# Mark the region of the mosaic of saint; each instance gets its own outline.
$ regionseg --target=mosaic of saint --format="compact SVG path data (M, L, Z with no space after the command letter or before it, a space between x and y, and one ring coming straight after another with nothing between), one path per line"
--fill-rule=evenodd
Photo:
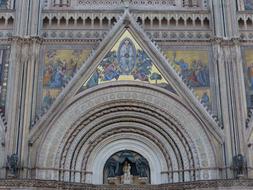
M74 49L76 50L70 49L63 49L59 50L55 49L48 49L44 55L44 59L43 80L43 87L42 110L45 111L50 107L53 102L60 93L65 85L73 76L87 58L90 53L90 50L86 49Z
M244 56L246 65L245 72L245 82L247 95L247 99L248 107L253 107L253 49L246 49L245 52Z
M209 107L211 106L210 89L210 81L208 61L209 60L208 55L208 51L186 50L178 50L176 51L167 51L167 55L171 63L175 69L179 72L183 79L187 81L192 88L194 88L194 90L198 97L200 97L202 103Z
M244 4L245 10L253 10L253 0L244 0Z
M141 48L128 31L126 31L112 49L105 57L99 65L94 73L84 85L81 89L81 91L109 81L130 81L128 80L136 81L140 81L145 82L156 85L171 91L174 92L173 88L169 85L157 68L149 57L142 48Z

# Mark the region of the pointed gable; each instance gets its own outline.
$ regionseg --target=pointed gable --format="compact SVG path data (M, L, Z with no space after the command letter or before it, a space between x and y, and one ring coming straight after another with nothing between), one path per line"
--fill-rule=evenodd
M157 67L155 63L151 60L149 56L137 42L130 32L126 29L124 33L120 37L111 50L105 56L89 78L82 86L79 91L80 92L86 89L91 88L100 84L115 81L137 81L152 84L168 90L172 92L176 92L173 88L166 80Z
M121 51L121 46L123 46L128 37L134 45L136 55L130 55L134 58L138 53L138 49L146 53L145 54L146 58L150 58L152 62L153 71L156 71L162 78L159 82L171 85L178 96L179 101L183 102L187 107L191 109L193 114L203 122L208 131L212 133L217 139L223 138L223 134L217 122L201 103L194 94L191 88L185 84L182 77L176 71L165 57L159 47L155 43L151 41L143 30L135 21L127 8L124 14L97 48L87 60L57 98L53 105L43 118L47 118L47 120L41 119L37 125L47 126L54 118L58 114L58 111L64 111L66 107L85 93L77 93L91 87L87 86L92 77L96 74L97 70L104 71L105 59L109 59L111 52L116 51ZM133 69L136 67L129 65L124 69L124 64L121 68L121 72L118 75L112 76L110 82L127 76L127 81L129 76L134 81L134 73L129 72L129 68ZM95 82L95 85L105 82L105 73L101 73L101 78L98 77ZM37 137L42 129L35 129L32 133L32 135L38 132ZM151 76L149 76L149 82L153 85ZM131 35L126 37L126 31L128 31ZM115 53L115 59L118 59L116 52ZM139 79L137 80L141 82L146 82ZM131 57L129 55L125 57ZM119 68L120 64L118 64Z

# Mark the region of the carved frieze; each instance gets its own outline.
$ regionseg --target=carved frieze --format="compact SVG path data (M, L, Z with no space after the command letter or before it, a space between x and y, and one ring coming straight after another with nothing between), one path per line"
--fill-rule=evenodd
M44 3L44 8L47 9L72 9L76 10L103 9L103 10L108 9L121 9L125 7L126 5L126 1L114 0L61 0L63 1L57 0L45 0ZM154 1L146 0L127 0L127 3L130 8L139 9L143 9L150 10L148 9L164 10L185 9L207 9L208 7L208 1L204 0L191 0L193 1L185 0L158 0Z

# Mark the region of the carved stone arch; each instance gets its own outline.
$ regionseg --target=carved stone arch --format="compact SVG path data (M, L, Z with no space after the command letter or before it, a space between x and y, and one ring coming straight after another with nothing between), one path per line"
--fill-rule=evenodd
M159 166L154 166L156 157L149 158L154 172L151 181L156 184L176 181L188 181L204 179L216 179L218 174L217 170L218 166L218 158L221 153L220 147L222 140L215 137L206 130L205 123L183 103L181 98L170 92L148 84L144 84L136 82L112 82L89 89L74 97L66 105L49 124L47 128L33 146L31 155L35 155L33 162L36 169L36 178L42 179L59 180L91 183L101 183L98 169L96 161L98 155L103 155L103 151L114 141L120 142L125 140L138 141L140 145L153 150L153 155L157 155L162 161ZM171 175L171 172L179 169L197 171L189 174L181 175L180 173ZM98 159L101 163L105 162L107 157L113 155L113 149L108 149L109 153L103 158ZM155 177L157 172L160 173L160 181ZM109 109L100 110L104 106ZM145 154L145 152L136 151L141 154ZM130 105L124 107L123 103ZM121 150L120 146L115 152ZM129 146L125 148L134 149ZM153 148L149 147L152 143ZM150 144L148 139L151 139Z
M106 115L103 120L102 117L97 118L105 125L98 124L97 122L93 122L89 123L90 128L92 128L93 132L87 132L86 138L83 134L83 130L88 131L88 126L82 129L76 129L80 132L78 134L80 141L77 142L80 144L85 144L81 141L87 140L85 142L92 141L92 145L88 148L86 150L74 143L70 143L68 140L68 144L71 144L71 147L64 147L64 152L60 158L61 164L61 168L66 168L66 165L70 166L70 164L67 164L71 157L75 159L72 160L83 160L83 162L79 161L76 163L81 163L74 166L69 167L68 169L75 170L78 168L82 168L83 172L84 171L95 173L98 172L91 169L91 163L94 157L94 151L104 139L115 139L115 135L124 135L129 139L130 137L133 138L133 135L139 135L140 137L136 139L139 140L144 137L152 141L148 143L147 141L146 145L155 144L157 148L154 149L161 151L163 156L160 156L160 158L165 157L166 163L164 161L163 167L162 167L164 171L168 171L167 165L175 170L181 170L184 168L189 168L190 164L188 160L182 164L185 165L182 167L178 160L182 160L183 157L187 158L191 161L194 156L192 155L187 155L185 149L189 151L189 146L188 149L182 146L180 140L177 140L177 144L181 145L178 146L181 152L177 151L174 155L170 156L169 152L176 152L171 147L171 143L167 141L166 137L156 131L150 127L149 127L147 123L141 123L140 119L134 118L136 113L136 112L129 116L129 110L119 114L111 113ZM92 182L86 177L81 181L86 182ZM96 179L98 177L93 177L93 182L96 183L100 183ZM121 117L124 116L125 123L122 119L115 119L114 117ZM170 176L171 181L178 181L178 179L171 180L176 176ZM72 152L73 149L81 149L78 151ZM73 174L71 180L75 181L74 177ZM147 118L148 122L150 122L146 115L142 115ZM123 107L119 107L118 113L120 109L124 109ZM129 107L130 110L134 109L134 107ZM163 147L165 143L168 147ZM112 110L107 110L108 112L112 112ZM68 149L65 154L65 149L69 148ZM102 177L100 176L101 183L102 182ZM130 122L130 120L134 120L134 122ZM80 153L76 156L76 152ZM158 183L155 179L154 183ZM103 143L104 146L108 143ZM114 124L107 124L112 122ZM81 152L83 155L79 156ZM107 121L104 120L107 117ZM130 135L126 135L127 133ZM100 163L96 163L95 165ZM175 149L175 143L174 146Z

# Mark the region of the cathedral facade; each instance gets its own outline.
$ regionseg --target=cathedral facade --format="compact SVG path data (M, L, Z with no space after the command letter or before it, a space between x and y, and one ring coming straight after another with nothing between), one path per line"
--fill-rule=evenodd
M0 0L0 167L0 189L105 189L150 189L154 190L181 189L243 189L253 189L253 0Z

